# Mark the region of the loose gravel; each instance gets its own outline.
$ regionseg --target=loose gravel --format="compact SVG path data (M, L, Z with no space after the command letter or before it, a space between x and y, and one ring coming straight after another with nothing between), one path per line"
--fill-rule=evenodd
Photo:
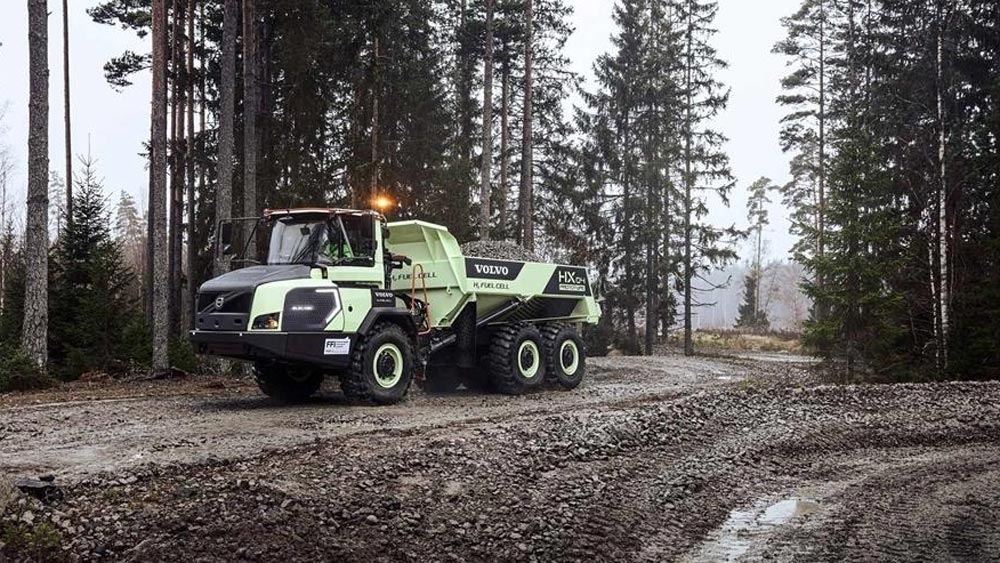
M500 260L507 260L533 262L537 262L541 261L539 257L531 251L515 243L507 241L474 241L463 244L461 247L462 251L465 256L476 257Z
M155 463L113 464L110 472L68 463L54 467L66 489L63 499L49 504L21 495L3 509L0 559L15 561L56 560L168 561L231 561L716 561L733 552L744 561L771 561L991 561L1000 556L1000 383L945 383L886 386L821 386L802 363L669 357L653 358L594 358L585 384L572 393L550 389L513 399L467 392L437 397L417 392L406 404L385 409L342 406L334 390L319 404L293 409L246 397L248 389L185 398L170 416L185 410L197 428L205 411L228 413L253 427L253 413L289 442L275 447L263 433L255 451L223 446L215 457L151 457ZM760 530L744 530L734 552L724 531L734 512L762 511L748 522L767 522L766 508L787 499L804 497L816 508ZM113 405L89 403L95 441L107 434ZM151 397L145 410L129 413L146 426L184 426L184 420L163 420ZM2 415L0 426L15 424L1 442L19 448L26 439L14 416ZM203 430L207 442L188 449L204 453L225 442L224 435ZM50 412L52 425L80 404L20 410ZM85 448L78 440L58 444L36 434L45 449ZM0 468L11 468L11 458L0 453ZM129 437L116 455L134 451ZM289 426L299 427L298 440L291 440Z

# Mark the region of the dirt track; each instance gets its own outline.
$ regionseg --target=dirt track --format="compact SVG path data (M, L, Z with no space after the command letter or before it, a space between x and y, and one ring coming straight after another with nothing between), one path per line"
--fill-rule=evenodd
M346 406L334 387L308 406L283 407L260 397L251 386L200 379L135 387L90 388L0 399L0 470L13 476L55 475L67 498L47 505L9 494L0 559L95 559L147 561L185 560L486 561L717 561L726 559L796 561L986 561L1000 557L1000 384L939 384L892 386L820 386L796 363L779 358L723 360L669 356L651 359L610 358L591 361L589 379L575 392L548 390L517 399L470 392L436 396L416 391L405 404L386 408Z

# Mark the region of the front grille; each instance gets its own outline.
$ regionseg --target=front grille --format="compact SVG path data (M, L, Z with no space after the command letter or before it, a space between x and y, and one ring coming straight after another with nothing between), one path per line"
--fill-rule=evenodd
M238 293L220 292L206 292L198 294L198 312L205 313L213 312L226 313L249 313L252 302L252 294L247 292ZM223 297L223 303L221 308L216 308L216 302L219 297Z

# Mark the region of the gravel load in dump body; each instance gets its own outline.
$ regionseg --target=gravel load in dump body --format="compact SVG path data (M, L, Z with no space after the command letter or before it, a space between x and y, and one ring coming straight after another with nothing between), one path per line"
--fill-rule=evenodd
M535 253L515 243L507 241L473 241L461 245L462 252L466 256L500 260L509 260L531 262L538 262L543 261Z

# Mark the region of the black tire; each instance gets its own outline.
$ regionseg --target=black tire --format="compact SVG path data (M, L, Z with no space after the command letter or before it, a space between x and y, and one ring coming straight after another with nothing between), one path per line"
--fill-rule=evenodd
M586 354L584 342L575 329L569 326L561 324L549 324L542 329L542 333L546 362L546 373L549 381L557 383L567 390L576 388L582 381L585 372L586 362Z
M267 396L280 401L293 403L304 401L313 395L321 386L324 376L322 372L306 367L290 365L257 363L253 367L253 375L261 391Z
M541 335L537 328L529 324L516 324L501 327L492 335L487 361L489 368L491 382L495 390L503 394L512 395L519 395L531 388L539 385L544 381L545 375L544 353Z
M400 326L390 323L380 323L375 325L367 335L359 339L352 353L351 364L347 371L341 376L341 386L348 398L356 401L386 405L398 403L405 397L413 379L415 358L410 337Z

